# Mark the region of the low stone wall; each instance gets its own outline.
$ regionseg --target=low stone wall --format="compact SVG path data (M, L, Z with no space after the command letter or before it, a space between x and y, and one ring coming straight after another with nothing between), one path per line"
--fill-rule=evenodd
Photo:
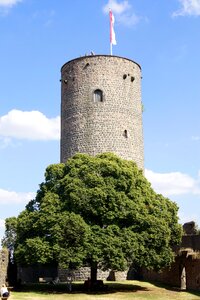
M39 265L27 266L18 266L18 275L17 273L18 281L20 281L22 283L38 283L40 278L51 278L53 279L57 277L58 275L58 273L57 266L49 265L43 265L37 264Z
M60 280L60 281L64 282L68 280L69 277L71 277L73 281L79 281L88 280L86 279L90 278L90 268L88 267L82 267L76 270L60 269L58 271L58 276ZM105 272L98 270L98 279L105 279L108 277L109 273L110 272Z
M59 269L58 272L58 276L61 282L63 282L67 281L69 277L71 277L73 281L83 281L88 279L89 277L90 279L90 268L88 267L83 267L76 270ZM108 270L109 271L104 271L100 269L98 269L97 275L97 279L100 280L118 280L116 281L126 280L127 278L127 273L126 271L122 272L115 272Z
M167 268L162 271L163 272L158 272L151 270L142 269L141 272L141 279L152 282L158 282L162 283L175 287L180 287L180 281L179 268L179 264L177 263L173 263L170 268Z
M3 248L5 249L0 250L0 286L6 282L7 277L8 261L8 254L9 254L7 249Z
M77 281L84 281L90 278L90 268L88 267L82 267L76 270L72 270L60 268L57 268L57 266L40 265L36 265L34 266L28 266L26 267L22 266L18 266L18 280L23 283L27 283L31 282L34 283L39 282L41 278L50 278L54 279L58 277L61 283L62 282L67 282L68 280ZM114 272L110 270L106 271L104 271L100 269L98 269L97 275L97 279L100 280L109 280L113 281L115 280L119 281L126 280L127 278L127 271L121 272Z
M98 280L115 280L120 281L128 279L129 280L133 279L140 280L155 281L170 285L171 286L181 288L181 276L183 268L184 268L186 279L186 285L187 289L200 291L200 235L187 235L183 236L181 245L175 248L176 256L175 261L169 269L165 269L161 272L149 271L145 269L135 269L133 265L128 272L118 272L98 270ZM66 282L70 278L74 281L82 281L87 280L90 275L90 267L83 267L77 270L69 270L58 268L55 266L47 266L37 265L39 266L28 267L26 268L18 267L18 278L23 282L38 282L40 277L49 277L54 278L59 277L61 282ZM0 254L0 264L1 269L0 276L0 283L5 282L8 259L8 255L2 252Z

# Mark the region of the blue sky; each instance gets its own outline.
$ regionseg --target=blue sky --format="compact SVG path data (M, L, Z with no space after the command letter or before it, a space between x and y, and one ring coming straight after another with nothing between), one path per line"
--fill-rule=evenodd
M116 0L76 0L72 1L62 0L0 0L0 144L0 238L3 234L5 218L18 215L24 208L26 204L34 195L43 179L45 169L49 164L59 162L60 156L59 146L60 122L60 68L67 61L93 51L97 54L110 54L108 9L111 8L115 17L115 30L117 45L113 47L113 54L131 59L140 64L142 68L142 99L145 110L143 114L146 176L156 191L177 202L179 209L180 222L195 220L200 227L200 124L199 120L200 108L200 75L200 0L130 0L126 1Z

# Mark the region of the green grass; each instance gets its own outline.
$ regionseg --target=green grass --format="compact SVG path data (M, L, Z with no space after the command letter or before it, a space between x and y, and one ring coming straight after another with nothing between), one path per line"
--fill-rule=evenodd
M61 284L56 286L44 285L29 285L22 287L22 291L18 292L15 291L11 292L11 296L8 300L37 300L41 299L52 300L89 300L93 299L100 300L127 300L131 299L138 300L146 300L150 299L155 300L193 300L200 299L200 292L181 292L177 290L171 288L160 286L153 284L145 282L135 281L127 281L123 282L106 282L107 287L104 291L92 293L83 292L82 285L79 283L73 283L73 289L71 293L68 293L66 285Z

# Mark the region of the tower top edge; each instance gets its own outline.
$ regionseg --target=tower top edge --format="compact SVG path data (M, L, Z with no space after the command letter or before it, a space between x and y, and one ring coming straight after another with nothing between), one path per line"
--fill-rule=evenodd
M127 60L135 64L141 69L141 66L136 62L135 61L125 57L113 55L97 55L93 54L95 55L89 55L83 56L70 60L64 64L61 68L61 72L63 68L68 64L72 62L78 61L81 60L90 59L98 57L106 57L110 58L108 57L112 58Z

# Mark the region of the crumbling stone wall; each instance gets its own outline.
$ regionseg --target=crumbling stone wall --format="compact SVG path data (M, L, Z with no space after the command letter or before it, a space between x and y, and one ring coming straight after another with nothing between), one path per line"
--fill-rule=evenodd
M177 259L176 260L173 264L172 264L170 268L166 268L161 272L157 272L152 270L148 270L144 268L141 269L140 278L147 281L154 282L159 282L175 287L180 287L180 276L179 263Z
M82 281L86 280L91 277L90 276L90 268L88 267L82 267L76 270L74 270L59 268L56 266L47 265L43 265L37 264L39 265L27 266L18 266L18 280L23 283L35 283L39 282L39 278L52 278L52 280L58 277L61 283L62 282L66 282L70 278L74 281ZM103 280L118 280L118 281L127 279L127 273L126 271L122 272L113 272L109 270L108 271L104 271L100 269L98 269L97 278Z
M0 286L6 282L7 275L8 261L8 250L4 248L1 250L0 251Z
M187 289L196 290L200 291L200 258L195 258L191 255L186 259L184 263L180 257L177 257L175 261L171 266L169 269L166 269L161 272L149 271L144 269L142 272L142 276L144 280L151 281L155 281L170 285L171 286L179 288L181 287L181 266L185 265L186 277L186 287Z
M182 242L180 246L176 250L177 255L176 256L175 261L170 268L166 268L161 272L149 271L143 268L140 273L141 278L148 281L156 281L176 287L181 288L181 272L184 266L186 274L186 289L196 290L200 291L200 235L186 235L182 237Z
M189 256L186 262L186 280L187 288L190 289L196 290L200 291L200 258L195 259L197 258L190 256Z
M61 269L58 270L58 276L61 282L65 282L70 277L75 281L83 281L88 279L89 277L90 279L90 268L88 267L82 267L77 270L73 270ZM127 278L127 271L121 272L113 272L109 270L108 271L104 271L100 269L98 269L97 275L97 279L100 280L113 280L111 281L118 280L116 281L126 280Z
M192 251L200 252L200 235L186 235L182 237L181 248L190 249L194 250Z

